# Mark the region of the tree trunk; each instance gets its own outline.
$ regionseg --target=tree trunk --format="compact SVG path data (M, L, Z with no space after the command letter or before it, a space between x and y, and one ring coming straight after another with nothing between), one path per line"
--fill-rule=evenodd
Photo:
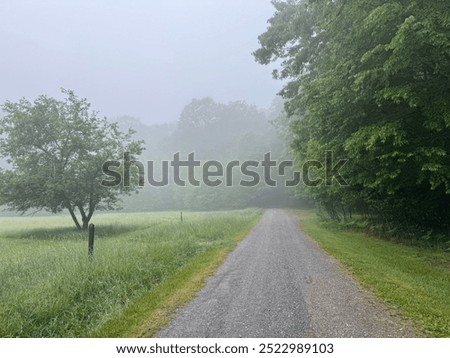
M347 215L345 207L341 202L341 208L343 215L343 219L345 223L347 220Z
M82 219L82 230L88 230L88 227L91 219L95 210L95 206L92 201L90 201L89 206L89 207L87 215L82 205L78 206Z
M77 229L81 231L82 229L82 228L74 212L72 207L70 206L67 207L72 218L77 228ZM84 226L84 223L83 224Z
M80 212L82 220L82 230L86 231L88 228L89 223L90 219L86 214L83 207L84 206L78 205L78 208Z
M83 223L82 227L83 231L87 231L88 229L89 224L89 220L87 218L83 218Z

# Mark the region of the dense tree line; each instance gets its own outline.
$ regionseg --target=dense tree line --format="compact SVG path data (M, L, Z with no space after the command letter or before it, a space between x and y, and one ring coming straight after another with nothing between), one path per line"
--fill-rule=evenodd
M450 2L446 0L372 0L290 0L273 2L276 12L270 20L268 30L259 37L260 47L253 55L260 64L278 63L280 67L274 71L274 77L287 81L281 93L285 100L292 149L300 164L309 159L323 160L325 150L332 150L335 157L350 159L342 172L348 182L348 186L323 184L303 189L337 221L355 210L385 223L400 222L429 227L449 227L450 220Z

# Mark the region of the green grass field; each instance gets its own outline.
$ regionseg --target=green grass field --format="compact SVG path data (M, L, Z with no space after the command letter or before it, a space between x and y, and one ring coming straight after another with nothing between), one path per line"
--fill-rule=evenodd
M348 267L357 279L370 289L382 300L392 307L396 308L415 323L427 336L442 337L450 337L450 253L441 251L394 243L373 237L363 233L344 230L335 224L323 221L312 211L303 211L299 214L301 226L310 237L318 242L321 247Z
M16 217L0 218L0 337L52 337L123 336L136 335L151 315L159 315L159 324L164 324L177 305L185 303L200 287L206 276L211 273L235 244L256 222L260 215L260 210L240 210L238 211L202 213L184 213L184 223L180 223L179 213L171 212L164 213L108 214L98 214L93 221L96 225L95 255L92 261L88 259L86 234L81 234L72 228L72 223L68 217ZM133 315L139 302L143 303L137 315ZM110 324L120 318L121 324L113 324L113 331ZM125 319L127 309L132 319ZM190 292L179 295L183 289Z

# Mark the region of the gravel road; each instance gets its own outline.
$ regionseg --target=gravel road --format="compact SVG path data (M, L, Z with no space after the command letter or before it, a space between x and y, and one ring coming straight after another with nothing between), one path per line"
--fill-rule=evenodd
M293 337L403 337L412 335L410 330L406 329L370 294L360 287L350 275L331 257L325 253L299 229L296 217L288 211L277 209L266 210L261 220L229 256L191 303L177 312L168 327L159 332L159 337Z

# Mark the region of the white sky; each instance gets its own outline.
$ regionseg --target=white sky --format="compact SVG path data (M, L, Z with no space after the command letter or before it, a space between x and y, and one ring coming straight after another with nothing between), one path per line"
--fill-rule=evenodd
M86 97L101 114L111 117L128 114L149 123L177 120L181 109L194 97L210 96L219 101L243 100L267 108L282 84L271 79L272 68L255 64L251 52L258 48L257 36L264 31L274 10L269 0L89 0L42 0L38 1L12 0L0 0L0 103L10 100L15 101L23 97L32 100L42 93L60 98L60 88L74 89L80 97Z

